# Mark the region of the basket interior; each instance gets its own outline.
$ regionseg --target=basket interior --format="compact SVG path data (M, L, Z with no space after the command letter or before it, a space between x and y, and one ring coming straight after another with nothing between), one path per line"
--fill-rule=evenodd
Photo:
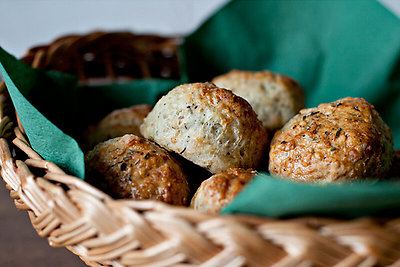
M21 60L37 68L52 70L73 74L77 76L81 85L94 85L129 81L137 79L142 79L155 78L180 80L180 75L178 53L178 49L181 39L177 37L163 37L151 35L136 35L132 33L124 32L108 33L100 32L96 32L88 35L69 35L60 38L48 45L35 47L28 50Z

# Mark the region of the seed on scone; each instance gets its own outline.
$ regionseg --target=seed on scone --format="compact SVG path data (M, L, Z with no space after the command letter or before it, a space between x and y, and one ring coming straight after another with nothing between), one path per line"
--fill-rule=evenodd
M348 97L331 103L321 104L316 108L304 109L287 123L282 129L275 133L271 145L269 160L269 171L274 174L302 181L311 181L326 182L370 178L381 178L385 176L391 167L393 156L393 138L390 130L373 106L361 98L352 98Z
M268 141L268 135L257 118L255 113L247 101L233 94L230 90L219 88L211 83L195 83L193 84L186 84L176 87L165 96L160 99L144 121L140 129L143 136L155 142L168 150L176 153L213 173L217 173L232 168L256 168L261 160Z
M176 205L186 205L189 197L189 189L187 178L182 169L180 164L165 150L153 143L143 138L138 137L134 135L128 134L127 135L109 140L96 145L94 149L87 154L85 158L86 168L86 181L94 185L105 192L116 198L149 199L153 199Z

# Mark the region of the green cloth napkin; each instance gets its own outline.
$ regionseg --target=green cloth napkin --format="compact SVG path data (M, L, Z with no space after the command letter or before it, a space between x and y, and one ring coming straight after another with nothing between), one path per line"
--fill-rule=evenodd
M79 106L81 111L81 118L84 123L83 127L96 122L112 111L116 109L133 105L146 103L153 106L161 96L165 94L170 90L181 83L180 81L163 79L144 79L122 84L116 84L93 86L86 86L78 89Z
M315 185L295 183L285 180L272 177L265 173L256 176L243 193L239 194L235 200L227 207L221 213L243 213L273 217L284 217L314 215L330 217L353 218L367 216L400 216L400 181L392 181L378 182L374 181L345 184Z
M0 47L0 70L7 87L16 110L33 149L37 152L45 159L54 162L66 171L72 174L82 178L84 177L84 165L83 154L75 140L63 132L48 119L51 118L55 121L59 122L64 121L67 125L71 125L71 118L68 114L76 109L76 93L77 83L76 78L64 74L52 72L45 72L41 70L34 69L10 55ZM41 107L42 111L47 115L47 118L36 109L26 98L30 98L31 102Z
M40 154L44 159L54 162L70 174L84 178L84 157L82 151L75 139L79 140L81 133L90 124L95 123L114 109L145 103L154 105L158 98L182 82L181 81L156 79L140 80L123 84L116 84L100 86L93 86L79 87L75 76L52 71L46 71L35 69L13 57L0 47L0 69L10 94L11 98L25 130L28 138L34 150Z
M232 69L255 70L267 69L289 75L299 81L306 93L306 103L308 107L314 107L320 103L333 101L347 96L362 97L374 104L392 130L395 140L395 147L400 150L400 123L398 117L400 113L400 20L375 0L299 1L255 1L244 0L231 2L207 21L195 32L186 38L183 51L185 56L186 74L191 81L208 81L217 75L228 72Z

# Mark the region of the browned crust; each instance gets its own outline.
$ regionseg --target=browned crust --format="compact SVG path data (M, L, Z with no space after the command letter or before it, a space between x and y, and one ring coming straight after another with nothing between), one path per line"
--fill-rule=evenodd
M251 169L232 168L225 172L213 175L208 179L202 182L201 186L198 189L191 201L191 207L197 209L214 213L217 213L231 202L251 179L255 176L256 172Z
M216 77L212 80L215 81L221 79L225 79L233 77L240 80L256 79L265 80L269 81L269 82L278 84L286 88L300 88L300 86L297 81L296 81L290 77L282 74L272 72L267 70L261 71L247 71L234 69L227 73Z
M142 135L170 151L178 153L185 158L213 173L218 173L230 168L256 168L260 162L268 141L268 133L263 127L252 108L247 101L226 89L220 88L211 83L195 83L193 84L186 84L176 87L160 100L146 118L141 128Z
M248 102L244 99L236 95L231 91L227 89L217 87L214 83L197 83L193 84L185 84L182 86L188 86L189 92L200 91L200 100L204 100L208 103L212 105L217 105L221 109L225 109L229 111L229 113L233 114L237 117L242 117L244 116L250 120L258 121L257 116L252 108Z
M127 135L98 144L86 157L87 177L86 181L95 185L104 191L117 198L150 199L154 199L177 205L185 205L188 199L189 191L187 179L181 168L180 164L164 150L156 145L142 138L132 135Z
M374 107L361 98L352 98L349 97L327 104L321 104L316 108L306 109L302 111L286 124L284 128L276 133L271 144L269 169L271 173L300 180L313 181L332 181L344 179L355 179L367 177L384 177L388 171L392 162L393 142L392 136L389 128L382 120Z

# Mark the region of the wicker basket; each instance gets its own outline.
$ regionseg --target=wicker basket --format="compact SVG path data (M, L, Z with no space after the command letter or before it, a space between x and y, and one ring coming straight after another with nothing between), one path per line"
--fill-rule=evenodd
M16 117L6 89L3 83L0 94L1 175L18 209L27 210L33 226L41 237L47 237L51 246L59 247L64 246L77 255L88 265L99 266L291 266L400 266L400 218L389 220L367 218L349 221L320 218L299 218L279 220L249 216L234 216L211 215L184 208L180 208L153 201L115 200L78 178L67 175L53 163L43 160L30 146L23 129ZM128 33L107 33L98 32L83 36L69 36L58 39L49 45L30 49L23 60L35 67L75 73L83 84L114 81L147 77L179 77L177 50L179 39L136 35ZM44 175L40 178L34 175L40 169Z

